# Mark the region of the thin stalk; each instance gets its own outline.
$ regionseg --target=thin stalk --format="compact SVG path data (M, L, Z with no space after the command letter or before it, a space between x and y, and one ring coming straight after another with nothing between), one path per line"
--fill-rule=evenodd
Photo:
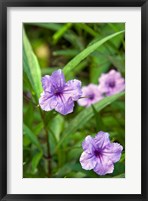
M46 158L48 161L48 177L52 176L51 175L51 158L50 149L49 138L48 131L46 127L46 122L45 121L44 114L42 112L40 106L39 108L40 112L44 125L45 134L46 138L47 146L47 154Z

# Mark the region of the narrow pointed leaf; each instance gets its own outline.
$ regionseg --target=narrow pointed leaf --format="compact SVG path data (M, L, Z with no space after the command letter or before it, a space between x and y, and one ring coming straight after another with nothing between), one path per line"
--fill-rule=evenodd
M36 99L37 101L40 96L41 91L42 93L41 78L41 73L39 64L37 59L33 51L31 46L24 29L23 30L23 68L27 76L33 90L33 93L35 93Z
M81 128L95 115L93 110L92 107L87 107L89 108L84 108L83 111L80 112L71 122L70 126L66 129L64 133L67 134L71 134L75 132L76 130ZM99 112L100 111L107 106L112 103L119 98L124 95L124 92L123 92L116 94L112 96L107 97L98 102L99 103L94 104L94 105L96 112Z
M38 151L35 155L32 160L32 172L34 173L36 171L36 167L37 168L39 163L42 158L43 154L41 150L39 153Z
M37 147L38 147L39 150L41 150L41 146L39 142L37 137L36 136L30 129L31 128L28 128L24 123L23 128L24 134L30 139L31 143L35 145Z
M108 36L96 42L89 46L80 53L69 62L64 68L64 70L63 70L65 75L69 73L72 70L84 59L90 54L103 44L109 40L124 32L125 31L121 31L116 33L115 33Z

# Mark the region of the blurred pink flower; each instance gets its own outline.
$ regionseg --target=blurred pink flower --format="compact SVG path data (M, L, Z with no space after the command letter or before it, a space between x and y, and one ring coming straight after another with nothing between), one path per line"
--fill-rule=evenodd
M98 86L94 84L90 84L87 86L82 87L82 99L81 97L78 101L78 103L80 106L84 106L89 107L90 105L95 103L102 99L104 97L101 95L101 91L100 93Z
M110 70L108 73L104 74L103 73L99 79L99 89L102 93L103 94L107 96L111 96L112 95L120 92L124 90L125 88L125 81L123 77L121 76L120 72L118 72L115 70Z

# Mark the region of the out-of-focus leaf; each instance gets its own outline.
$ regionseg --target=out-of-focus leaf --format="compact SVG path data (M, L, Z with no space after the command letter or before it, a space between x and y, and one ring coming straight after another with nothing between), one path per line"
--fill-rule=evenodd
M81 146L79 149L79 147L77 148L71 148L71 151L70 149L67 155L69 161L70 159L70 161L73 160L78 160L78 159L83 151Z
M88 33L94 37L98 36L98 33L96 32L89 26L85 23L78 23L74 25L78 27L79 25L79 28L84 30Z
M67 49L65 50L57 50L53 52L54 57L55 56L58 56L63 55L61 56L71 57L76 56L79 52L79 50L73 49Z
M125 178L125 173L123 173L122 174L112 177L114 178Z
M91 107L90 107L83 109L71 122L69 127L66 129L64 133L67 134L69 134L75 132L75 130L79 130L78 129L83 127L94 115L94 113ZM106 97L98 102L99 103L94 104L94 106L97 112L101 111L104 108L116 100L124 95L124 92L123 92L116 94L112 96Z
M125 171L125 165L123 163L119 162L118 162L114 164L114 173L113 171L112 176L115 176L123 174Z
M35 173L37 167L43 155L42 151L41 151L39 152L38 152L33 156L32 161L32 173Z
M53 36L53 40L55 44L58 42L58 41L64 34L69 28L70 30L70 28L72 25L72 23L67 23L63 25Z
M99 58L99 54L98 57L98 62L96 63L93 61L91 65L90 74L90 82L95 83L93 84L98 84L99 82L99 78L103 72L104 73L107 72L109 68L110 64L111 63L105 60L103 63L102 60L103 59Z
M69 62L64 68L64 74L68 74L71 71L84 59L90 54L103 44L114 37L115 37L120 34L124 32L125 31L122 31L115 33L108 36L89 46L80 53Z
M23 146L28 147L26 146L30 145L31 142L29 138L25 135L23 135Z
M50 75L55 71L59 69L58 67L46 67L48 68L43 68L41 69L42 75Z
M33 52L32 48L26 34L24 28L23 30L23 67L26 74L28 78L36 96L36 101L38 101L38 99L42 90L41 81L41 73L39 65L36 57L34 53Z
M43 122L41 122L35 126L33 130L34 134L37 135L40 133L44 126Z
M60 138L60 134L64 126L64 120L63 116L59 115L58 114L55 118L50 121L49 126L50 128L53 132L57 140L58 142Z
M119 49L124 40L124 34L121 34L116 37L115 37L108 41L103 45L96 51L91 54L91 59L90 78L90 82L96 83L97 84L98 83L98 79L102 73L106 73L111 65L112 65L118 69L118 71L123 72L124 72L124 59L125 55L124 52L120 52ZM122 23L118 24L112 23L114 24L109 23L111 24L106 24L103 26L101 26L101 30L99 30L99 35L88 45L91 45L97 41L98 40L100 40L106 36L122 30L125 29L124 24Z
M125 153L122 153L121 157L120 162L123 162L125 159Z
M116 56L108 56L108 60L117 68L119 72L123 72L124 74L125 70L125 64L124 55L120 56L120 55Z
M96 131L103 130L104 130L104 124L101 117L100 113L96 112L98 111L96 110L94 105L92 105L92 107L94 114L96 122Z
M37 148L41 150L41 146L35 134L24 124L23 127L24 134L25 134L36 147L39 147Z
M70 172L67 176L66 178L83 178L87 176L87 174L83 172Z
M82 169L80 164L71 163L67 163L69 164L66 164L59 169L57 173L56 171L56 176L60 176L63 177L68 176L66 175L73 171L81 171Z
M105 126L110 126L111 124L113 128L113 126L118 126L119 124L115 118L111 116L107 116L103 118L103 123L104 121Z
M32 103L29 103L27 109L27 110L24 115L24 122L27 126L31 127L33 122L34 117L33 112L33 108Z
M61 24L55 23L28 23L28 24L41 27L46 28L50 30L56 31L60 29L62 26Z

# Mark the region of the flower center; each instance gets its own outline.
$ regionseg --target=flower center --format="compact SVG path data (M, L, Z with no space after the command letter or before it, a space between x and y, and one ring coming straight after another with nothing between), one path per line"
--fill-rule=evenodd
M115 86L115 81L113 80L109 82L108 85L110 88L114 88Z
M62 89L57 89L54 91L54 95L59 96L62 94Z
M94 154L96 157L100 157L102 153L101 154L101 150L96 150L95 149Z
M94 94L90 94L89 97L90 100L93 100L95 96Z
M56 97L57 96L60 96L61 94L61 92L55 92Z

